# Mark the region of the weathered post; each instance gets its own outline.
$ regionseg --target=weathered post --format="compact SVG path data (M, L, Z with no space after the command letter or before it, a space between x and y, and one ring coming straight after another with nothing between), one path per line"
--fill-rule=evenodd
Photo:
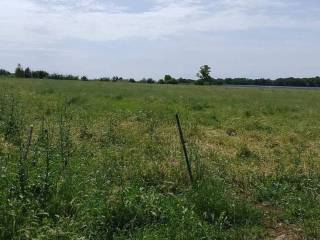
M180 121L179 115L177 113L176 115L176 119L179 132L181 142L183 149L184 154L187 166L187 168L189 175L191 183L193 183L193 179L191 166L188 155L186 144L183 133Z

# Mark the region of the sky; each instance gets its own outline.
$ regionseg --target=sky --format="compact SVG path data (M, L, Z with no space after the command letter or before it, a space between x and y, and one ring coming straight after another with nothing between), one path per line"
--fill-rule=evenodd
M240 77L263 78L320 76L320 0L314 0L0 0L0 67L13 71L18 63L35 70L44 70L66 74L85 75L91 78L112 76L133 77L138 79L151 77L155 79L162 78L166 73L176 77L195 78L200 66L206 64L211 67L213 77Z

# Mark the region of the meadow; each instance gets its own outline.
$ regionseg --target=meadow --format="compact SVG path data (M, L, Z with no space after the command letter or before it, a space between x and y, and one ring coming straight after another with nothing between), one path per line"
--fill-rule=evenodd
M220 86L159 85L103 82L0 78L0 239L277 239L320 239L320 131L319 90L251 88L227 88ZM180 115L195 182L190 182L175 120L176 112Z

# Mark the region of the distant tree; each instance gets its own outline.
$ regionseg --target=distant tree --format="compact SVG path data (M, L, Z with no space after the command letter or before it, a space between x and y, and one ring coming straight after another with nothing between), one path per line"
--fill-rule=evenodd
M151 84L155 83L155 82L152 78L148 78L146 81L146 83Z
M70 74L66 76L62 76L64 77L61 79L66 80L79 80L79 76L70 75Z
M24 77L27 78L32 78L32 73L29 67L27 67L24 71Z
M137 82L134 80L136 79L131 78L130 78L128 82L133 83Z
M9 76L12 74L10 72L4 69L0 69L0 76Z
M166 82L162 79L161 79L157 82L160 84L164 84Z
M178 84L178 81L174 78L173 78L167 83L170 84Z
M88 81L88 78L86 76L82 76L81 79L83 81Z
M111 80L112 80L112 82L122 81L124 79L122 77L114 76L113 76Z
M195 85L204 85L204 81L202 79L198 79L200 80L195 81Z
M164 79L164 83L167 84L178 84L178 81L172 77L170 76L172 75L165 75Z
M18 64L16 69L15 72L15 77L22 78L24 77L24 71L21 65L22 64Z
M32 77L35 78L43 79L45 78L49 78L49 73L48 73L45 71L39 70L41 71L32 71Z
M200 79L201 80L204 82L210 82L212 79L211 75L210 77L211 69L208 65L204 65L202 66L201 66L199 71L197 75Z
M51 79L58 80L63 79L64 76L60 74L54 73L53 74L49 74L48 78ZM41 74L39 70L39 76Z
M178 80L177 78L178 84L189 84L194 83L194 80L189 79L185 79L180 77Z
M165 75L164 78L164 82L167 83L171 81L172 79L171 75Z
M46 77L50 79L59 80L79 80L79 77L78 76L70 75L71 74L67 75L57 74L56 73L52 74L49 74L43 71L39 71L40 76L41 75L45 75L41 78L46 78Z
M108 77L104 77L99 79L101 81L110 81L110 78Z
M140 83L147 83L147 79L146 78L142 78L139 82Z

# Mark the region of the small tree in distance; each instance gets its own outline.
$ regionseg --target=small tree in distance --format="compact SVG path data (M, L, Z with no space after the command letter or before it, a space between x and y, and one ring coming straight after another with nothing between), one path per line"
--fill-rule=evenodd
M15 72L15 77L22 78L26 75L25 74L23 69L21 65L22 64L18 64L16 69Z
M27 78L32 78L32 73L29 67L27 67L24 72L24 77Z
M204 65L200 67L200 70L198 74L197 75L202 81L206 82L210 82L212 79L211 74L210 76L211 70L211 69L208 65Z
M155 83L155 82L152 78L148 78L146 81L146 83L151 84Z
M81 79L83 81L88 81L88 78L86 76L82 76Z
M12 74L10 72L4 69L0 69L0 76L9 76Z
M178 83L176 79L175 79L170 75L165 75L164 79L164 83L167 84L177 84Z

